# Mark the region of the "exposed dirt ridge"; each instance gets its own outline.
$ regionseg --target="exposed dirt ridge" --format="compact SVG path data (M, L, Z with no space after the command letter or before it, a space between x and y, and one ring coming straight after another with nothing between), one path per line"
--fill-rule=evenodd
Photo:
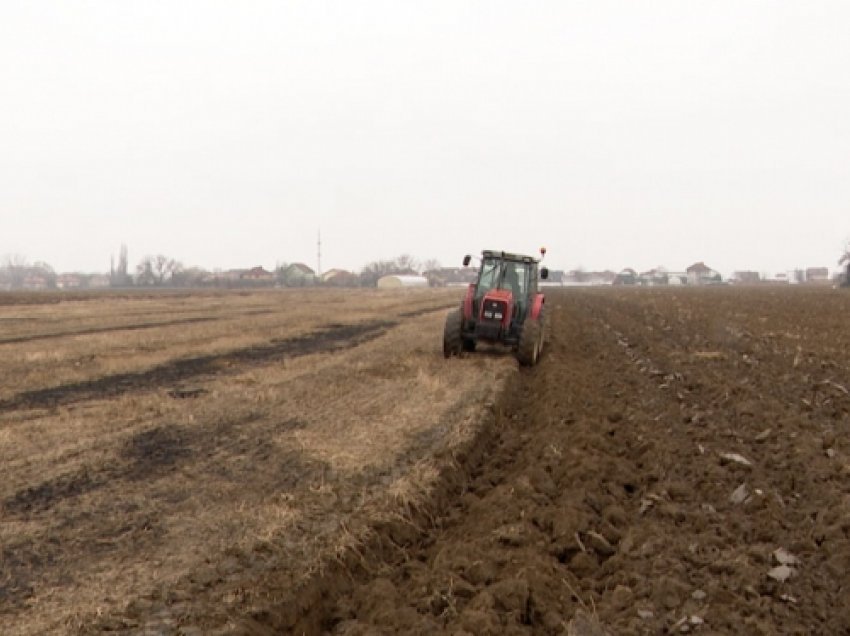
M126 393L168 386L201 376L244 370L245 365L262 364L282 356L295 357L350 348L379 337L398 323L381 320L354 324L331 324L304 336L285 339L226 352L185 358L159 365L145 371L110 375L96 379L30 391L20 393L0 402L0 413L26 408L52 407L89 400L115 397ZM231 365L238 365L238 369L227 369Z

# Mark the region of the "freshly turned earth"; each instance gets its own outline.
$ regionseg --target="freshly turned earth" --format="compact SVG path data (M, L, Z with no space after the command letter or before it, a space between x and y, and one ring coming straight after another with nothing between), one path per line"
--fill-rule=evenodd
M850 444L847 439L850 422L850 294L838 289L718 289L694 290L580 290L549 294L550 340L539 367L521 373L504 400L493 432L479 441L485 453L466 467L465 480L434 526L379 563L364 564L355 583L327 602L324 628L336 634L408 633L487 634L654 634L850 634Z

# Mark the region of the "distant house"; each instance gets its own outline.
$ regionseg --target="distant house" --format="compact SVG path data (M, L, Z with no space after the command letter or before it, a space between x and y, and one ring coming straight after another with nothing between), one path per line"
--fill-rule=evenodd
M638 276L636 271L631 268L625 268L617 274L612 282L612 284L616 286L627 285L635 285L638 281Z
M587 273L589 282L593 285L609 285L613 283L617 275L615 272L608 270L602 271L593 271Z
M735 271L732 276L732 282L739 284L755 284L761 282L761 275L755 271Z
M43 290L48 288L48 281L47 277L37 274L29 274L23 278L22 288L28 290Z
M92 289L104 289L110 287L111 283L110 275L106 274L92 274L88 279L88 287Z
M722 279L719 273L711 268L706 266L704 262L697 262L686 269L689 284L698 285L716 282L720 282Z
M638 284L645 286L655 286L668 285L669 281L667 271L660 268L654 268L638 275L637 280Z
M825 267L810 267L805 270L805 279L807 283L826 284L830 283L829 269Z
M565 279L566 273L562 270L557 270L549 269L547 279L540 284L545 283L549 285L562 285Z
M686 272L667 272L668 285L673 286L680 286L688 284L688 276Z
M335 277L340 274L345 274L350 273L345 270L333 268L322 273L319 278L320 278L321 282L326 282L333 279Z
M313 285L317 282L315 271L305 264L301 263L293 263L279 270L279 277L283 285L290 287L299 287Z
M348 271L339 269L331 269L321 275L321 280L322 284L332 287L354 287L359 286L360 279L358 275Z
M250 281L270 281L274 280L274 274L266 270L263 267L259 266L250 269L246 271L242 271L239 277L241 280Z
M78 289L82 287L84 282L83 277L78 274L69 273L58 275L56 281L57 288L62 289Z
M789 284L790 280L789 276L787 272L780 272L762 279L762 282L773 284Z

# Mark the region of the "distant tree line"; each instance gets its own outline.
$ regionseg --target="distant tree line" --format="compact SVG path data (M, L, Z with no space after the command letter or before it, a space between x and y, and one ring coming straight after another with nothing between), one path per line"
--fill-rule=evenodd
M109 274L93 274L75 273L57 274L49 264L42 262L30 263L24 256L8 255L0 259L0 290L41 289L160 287L294 287L317 286L375 287L381 277L389 275L415 275L440 268L436 260L418 261L407 253L394 258L369 262L358 272L332 270L333 276L324 280L303 263L281 263L272 272L259 267L221 271L210 271L195 267L185 267L178 259L162 254L144 256L131 271L127 246L122 244L117 257L111 257Z
M53 268L48 264L44 262L29 263L26 257L16 254L4 256L0 262L0 289L8 290L25 288L29 285L37 284L46 288L55 288L57 276Z

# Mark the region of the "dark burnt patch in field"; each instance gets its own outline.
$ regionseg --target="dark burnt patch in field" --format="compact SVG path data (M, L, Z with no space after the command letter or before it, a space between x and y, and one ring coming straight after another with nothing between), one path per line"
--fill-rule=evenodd
M35 486L20 490L3 502L3 510L5 514L17 516L40 512L53 507L57 502L71 497L75 497L102 487L107 481L109 477L104 471L91 470L88 466L78 470L49 479Z
M164 425L135 434L126 442L120 453L121 458L127 461L128 465L121 471L127 479L150 479L171 471L179 461L188 458L191 454L191 437L183 427Z
M33 584L36 579L33 575L33 570L45 563L50 564L54 559L55 552L35 550L29 540L10 543L0 547L0 612L18 609L24 605L27 599L31 598L35 592Z
M181 383L192 378L238 372L249 366L263 364L278 358L303 356L318 353L338 351L351 348L379 337L397 323L388 321L373 321L357 324L333 324L303 336L272 341L266 344L253 346L223 353L184 358L154 367L146 371L116 374L90 380L20 393L6 400L0 401L0 412L8 412L24 408L54 407L88 400L112 398L131 392L149 390Z

